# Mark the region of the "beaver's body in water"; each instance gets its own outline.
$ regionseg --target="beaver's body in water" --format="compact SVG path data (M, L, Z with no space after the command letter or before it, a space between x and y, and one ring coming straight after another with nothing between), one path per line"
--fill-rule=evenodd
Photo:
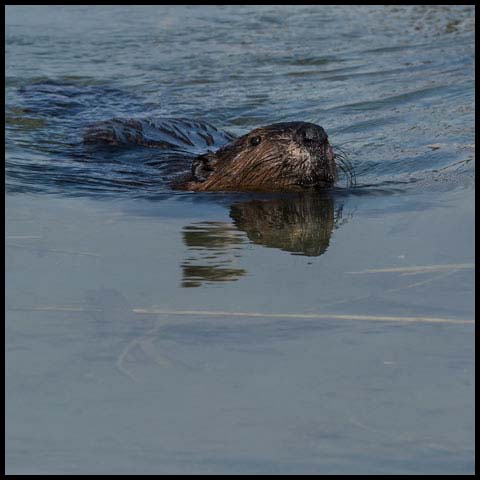
M179 177L172 183L172 188L196 191L259 191L263 192L300 191L312 188L327 188L332 186L337 178L337 169L334 153L324 129L316 124L305 122L289 122L277 123L255 129L239 138L225 132L221 132L210 125L196 122L197 129L195 133L201 136L207 145L208 151L194 156L190 170ZM182 142L184 150L188 150L188 143L193 147L194 143L171 122L168 126L156 125L156 138L146 133L146 125L152 125L141 121L121 121L121 130L113 122L103 122L89 129L84 138L86 143L100 143L115 145L126 142L149 147L170 148L178 151L178 144ZM215 151L211 150L216 132L222 137L224 145ZM162 129L168 129L169 141L161 136Z

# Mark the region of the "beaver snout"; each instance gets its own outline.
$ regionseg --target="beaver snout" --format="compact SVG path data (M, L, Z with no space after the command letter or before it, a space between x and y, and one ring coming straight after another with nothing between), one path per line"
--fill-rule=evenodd
M312 124L303 123L297 128L296 135L296 141L301 144L323 144L328 141L328 137L325 131L322 127Z

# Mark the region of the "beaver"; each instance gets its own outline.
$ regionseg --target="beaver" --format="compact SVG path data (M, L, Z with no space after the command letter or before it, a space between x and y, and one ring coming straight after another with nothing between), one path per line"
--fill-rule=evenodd
M249 191L272 192L302 191L310 188L323 189L333 186L337 178L336 158L342 158L334 153L326 132L322 127L313 123L300 121L276 123L257 128L238 138L226 132L222 132L206 122L189 122L183 119L163 119L159 122L115 119L110 121L98 123L87 131L83 141L87 144L103 143L111 146L132 145L161 148L189 159L189 169L173 179L170 186L175 189L203 192L212 191ZM211 151L219 142L221 147Z
M222 147L217 151L197 156L192 163L191 178L183 183L178 183L175 187L195 191L299 191L310 187L321 188L332 186L337 178L337 171L334 152L329 143L327 134L321 126L307 122L283 122L257 128Z

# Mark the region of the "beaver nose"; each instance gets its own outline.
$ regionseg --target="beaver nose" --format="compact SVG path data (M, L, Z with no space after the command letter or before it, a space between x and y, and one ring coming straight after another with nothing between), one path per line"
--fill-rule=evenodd
M327 135L323 128L312 124L313 125L303 125L297 130L301 140L308 143L315 142L323 143L328 139Z

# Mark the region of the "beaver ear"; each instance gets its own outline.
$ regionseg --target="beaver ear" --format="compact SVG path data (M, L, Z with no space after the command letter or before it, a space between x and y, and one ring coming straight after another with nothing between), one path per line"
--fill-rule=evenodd
M217 163L217 159L212 152L208 152L208 153L198 156L193 160L192 165L192 175L196 181L205 181L214 170Z

